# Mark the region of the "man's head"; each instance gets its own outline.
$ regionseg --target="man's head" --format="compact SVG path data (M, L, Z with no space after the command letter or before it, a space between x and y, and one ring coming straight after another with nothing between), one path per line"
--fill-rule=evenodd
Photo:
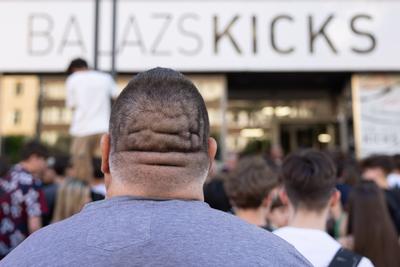
M267 209L272 201L270 194L272 190L278 186L278 179L277 174L273 171L271 169L261 157L248 157L239 161L237 168L233 172L225 182L225 188L228 196L233 206L240 209L257 209L264 205Z
M288 199L294 209L300 209L315 212L320 212L326 209L332 201L336 202L339 198L335 188L336 182L336 169L332 160L325 153L309 150L297 154L293 154L287 157L283 163L281 176Z
M103 171L106 175L106 182L127 188L133 188L140 193L147 196L160 197L191 196L190 190L197 191L196 197L202 198L202 186L207 176L209 168L216 151L216 143L209 135L209 122L206 107L203 99L192 82L180 73L170 69L156 68L137 75L124 89L113 106L110 121L109 137L105 136L102 143L103 153ZM111 180L107 182L107 174L111 174Z
M395 173L400 174L400 154L397 154L393 156L393 168L394 168L393 170Z
M361 161L362 176L364 180L374 181L379 187L383 188L387 188L387 176L392 172L393 168L393 163L392 159L388 156L384 155L373 155Z
M30 141L24 145L21 151L21 163L25 169L26 169L30 172L37 175L40 175L46 170L47 166L47 160L49 153L48 154L48 149L42 144L36 141Z
M88 65L86 61L84 59L80 58L75 58L77 59L72 60L69 65L67 69L67 74L71 74L77 71L86 70L88 69Z

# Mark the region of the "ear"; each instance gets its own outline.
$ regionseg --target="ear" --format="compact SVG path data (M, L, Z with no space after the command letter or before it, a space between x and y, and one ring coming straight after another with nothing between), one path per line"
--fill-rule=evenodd
M289 199L286 192L284 188L282 188L279 192L279 196L283 204L288 205L289 203Z
M101 152L102 156L101 169L102 171L105 175L110 174L109 160L110 148L110 138L109 134L104 134L101 139Z
M215 139L211 137L208 140L208 155L211 163L214 159L217 151L217 143Z
M331 198L331 202L330 206L332 207L337 205L340 201L341 195L340 191L335 189L335 191L332 195Z
M217 143L215 139L211 137L208 140L208 153L209 161L208 176L212 175L212 171L214 159L217 151Z
M271 193L266 197L264 198L262 202L262 205L264 208L268 208L269 209L272 203L273 198Z

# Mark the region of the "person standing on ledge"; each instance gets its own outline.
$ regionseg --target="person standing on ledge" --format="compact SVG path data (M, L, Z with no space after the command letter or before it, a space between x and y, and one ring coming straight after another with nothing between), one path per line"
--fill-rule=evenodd
M91 179L93 171L92 160L93 156L100 156L99 146L101 135L107 132L111 106L111 99L116 98L118 94L118 90L113 78L109 74L89 69L86 61L79 58L71 61L67 71L69 75L66 82L66 106L73 110L73 117L70 128L70 133L73 138L71 149L72 161L75 177L83 180L87 182Z
M194 84L181 74L170 69L158 68L139 74L127 85L114 104L111 115L109 133L102 137L102 170L105 175L107 199L87 204L81 212L70 218L42 229L29 238L8 256L0 265L5 266L301 266L312 266L293 246L280 238L254 225L249 224L233 215L210 208L203 200L203 185L208 174L217 149L216 141L209 137L209 118L204 101Z

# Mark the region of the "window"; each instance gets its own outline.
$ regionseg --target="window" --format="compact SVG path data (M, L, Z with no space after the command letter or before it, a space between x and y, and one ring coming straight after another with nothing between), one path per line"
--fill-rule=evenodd
M20 110L16 109L13 114L13 124L16 125L17 125L21 123L21 119L22 115Z
M22 95L23 93L23 83L21 82L17 82L15 86L15 95L18 96Z

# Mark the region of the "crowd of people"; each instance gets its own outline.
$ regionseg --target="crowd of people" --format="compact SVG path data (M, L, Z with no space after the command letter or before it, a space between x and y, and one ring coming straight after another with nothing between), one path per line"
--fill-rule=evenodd
M0 258L4 257L14 248L28 236L40 228L67 218L79 212L85 204L105 198L104 176L100 169L99 159L93 158L94 171L92 175L83 180L76 178L69 156L54 156L50 155L47 147L36 141L28 141L21 150L21 161L15 165L11 165L6 157L0 157L0 164L1 171L0 182Z
M107 133L99 135L105 126L75 137L71 156L50 155L46 147L35 141L27 142L21 152L21 161L11 166L6 158L0 158L0 248L1 266L215 266L359 266L400 267L400 156L373 155L358 162L350 156L326 151L308 150L298 151L284 157L280 146L272 146L270 152L238 155L231 152L221 170L216 170L214 160L217 148L216 141L209 136L208 116L204 101L195 86L184 75L169 69L158 68L138 74L127 86L113 104ZM106 85L102 100L114 97L113 85L107 77L101 77ZM86 63L78 60L74 65L76 72L87 71ZM74 84L75 77L69 84L72 98L78 90ZM79 105L71 100L68 105L79 109ZM94 150L101 150L101 159L96 157ZM81 99L89 95L81 93Z
M326 151L304 150L289 155L282 161L274 159L274 153L260 153L256 155L239 155L235 167L223 168L223 174L217 175L205 184L205 200L214 208L231 213L252 224L273 232L293 245L315 266L328 266L341 257L346 257L362 266L400 266L399 220L400 208L400 156L374 155L359 161L342 153Z

